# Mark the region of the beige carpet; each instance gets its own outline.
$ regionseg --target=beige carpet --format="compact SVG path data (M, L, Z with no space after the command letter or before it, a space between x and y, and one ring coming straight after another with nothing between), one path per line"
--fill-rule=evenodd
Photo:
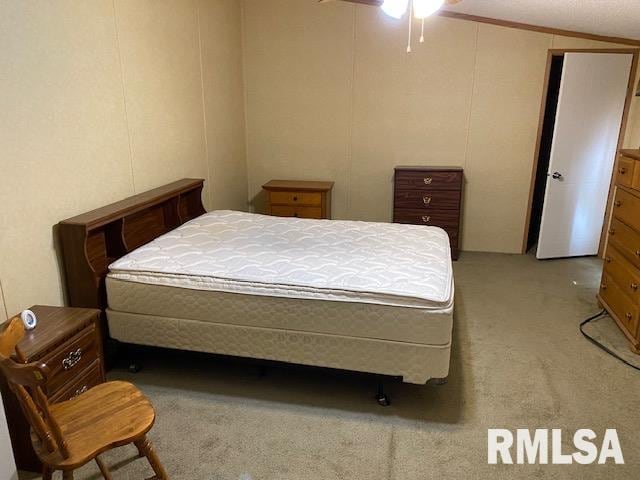
M271 367L263 377L256 366L197 355L157 355L147 360L144 371L132 376L123 369L111 372L111 377L133 380L153 400L159 415L151 437L172 479L189 480L348 480L503 479L526 478L637 479L640 471L640 375L584 340L577 327L581 320L599 310L594 298L602 265L594 258L540 262L529 256L464 253L456 266L456 318L450 383L440 388L393 383L388 387L394 405L381 409L372 399L376 382L371 377L306 369ZM570 436L577 428L591 428L601 436L605 428L618 428L626 466L488 466L486 456L487 427L517 428L565 428ZM142 460L127 463L135 451L124 448L105 457L115 468L114 479L139 479L152 474ZM91 478L95 468L87 467L75 476L80 479ZM567 449L571 440L568 434L563 441Z
M583 328L584 333L591 337L595 341L599 343L610 351L614 353L622 359L640 370L640 356L632 352L630 348L629 343L626 337L618 327L615 321L609 315L605 315L597 318L586 324Z

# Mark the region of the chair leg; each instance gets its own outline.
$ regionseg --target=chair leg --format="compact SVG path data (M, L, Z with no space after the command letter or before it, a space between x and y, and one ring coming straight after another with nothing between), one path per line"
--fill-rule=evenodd
M154 472L158 480L168 480L168 476L157 455L153 449L152 445L149 439L145 436L134 442L140 453L141 451L145 457L146 457Z
M101 472L101 473L105 480L112 480L112 477L108 468L104 463L100 457L96 457L95 460Z
M42 478L44 480L52 480L53 470L47 465L43 465L43 469Z

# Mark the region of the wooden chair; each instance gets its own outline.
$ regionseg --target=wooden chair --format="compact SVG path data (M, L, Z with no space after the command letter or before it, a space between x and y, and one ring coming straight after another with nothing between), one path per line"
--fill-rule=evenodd
M45 364L39 363L20 364L10 358L24 334L24 328L20 318L14 318L0 336L0 368L6 377L10 387L17 396L31 427L31 434L34 450L43 464L43 480L50 480L54 471L62 470L64 480L72 480L74 470L95 459L105 480L112 480L110 472L98 455L111 449L131 443L135 444L141 457L147 458L155 474L152 479L167 480L167 474L146 435L155 421L155 412L149 400L132 384L120 381L108 382L92 388L76 398L56 404L50 404L41 387L46 383L49 368Z

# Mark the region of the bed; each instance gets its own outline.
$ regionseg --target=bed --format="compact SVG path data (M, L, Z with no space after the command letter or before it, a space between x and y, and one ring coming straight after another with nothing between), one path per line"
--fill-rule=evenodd
M85 246L96 230L101 241L91 243L106 254L94 271L95 297L105 312L109 337L122 342L269 360L403 377L404 382L421 384L448 376L453 318L454 288L448 236L437 227L361 222L285 218L230 211L204 212L199 197L203 181L193 180L188 192L185 179L181 185L165 186L163 192L149 192L142 202L134 196L123 210L112 206L66 221L65 225L85 224ZM68 281L69 298L73 300L73 280ZM63 243L67 265L67 245Z

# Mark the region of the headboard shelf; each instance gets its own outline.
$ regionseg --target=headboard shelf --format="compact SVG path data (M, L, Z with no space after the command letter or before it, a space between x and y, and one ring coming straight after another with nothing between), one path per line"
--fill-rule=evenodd
M59 227L60 240L64 262L69 306L97 308L104 310L107 306L105 282L109 264L133 250L188 221L205 213L201 198L204 179L183 179L167 185L130 197L123 200L82 214L60 222Z

